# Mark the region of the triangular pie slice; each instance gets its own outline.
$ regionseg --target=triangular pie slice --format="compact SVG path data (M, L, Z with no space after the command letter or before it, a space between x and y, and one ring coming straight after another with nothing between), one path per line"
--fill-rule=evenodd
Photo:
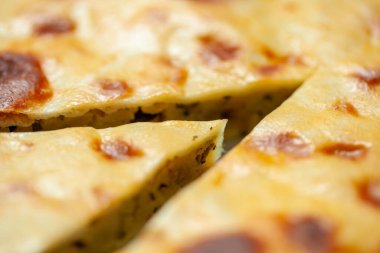
M19 253L64 252L108 252L130 239L156 210L173 194L180 188L197 177L213 164L220 155L225 121L199 122L188 122L173 121L161 123L139 123L101 130L90 128L71 128L49 132L31 133L0 133L0 252Z
M74 126L108 127L135 121L160 121L170 119L203 120L230 118L229 136L246 135L261 118L285 100L319 64L330 64L353 59L367 61L376 59L380 39L376 13L380 10L376 0L329 0L291 1L231 0L207 1L185 0L109 0L106 5L103 0L69 0L61 1L39 0L1 0L0 8L0 126L11 131L24 130L46 130Z
M322 70L315 75L288 100L280 107L264 119L245 140L228 154L200 180L184 190L162 209L131 245L120 252L127 253L144 253L148 252L163 253L303 253L378 253L380 248L380 81L376 76L379 72L374 68L365 68L358 66L346 66L336 70Z

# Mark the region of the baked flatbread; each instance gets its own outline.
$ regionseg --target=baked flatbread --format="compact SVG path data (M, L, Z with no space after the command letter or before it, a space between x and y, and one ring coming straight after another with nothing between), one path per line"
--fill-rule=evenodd
M108 252L130 239L156 210L173 194L181 187L197 177L216 161L221 153L222 132L225 126L226 121L202 122L179 122L174 121L162 123L137 123L110 129L98 130L91 128L72 128L56 131L36 133L0 133L0 252L19 253L60 252Z
M177 195L152 221L130 246L121 252L136 253L154 252L159 253L208 253L212 252L235 253L331 253L335 252L378 253L380 248L380 127L380 81L375 70L356 66L347 66L336 71L322 70L315 75L286 102L262 121L245 140L226 156L200 180Z
M3 0L0 4L0 126L11 131L24 130L46 130L74 126L108 127L135 121L160 121L170 119L203 120L229 118L231 126L228 135L241 136L249 132L255 123L277 106L320 65L335 65L339 62L355 60L362 62L378 61L379 41L378 15L380 8L378 1L336 0L285 1L241 0L198 1L194 0L111 0L106 3L102 0L69 0L61 1L39 0Z

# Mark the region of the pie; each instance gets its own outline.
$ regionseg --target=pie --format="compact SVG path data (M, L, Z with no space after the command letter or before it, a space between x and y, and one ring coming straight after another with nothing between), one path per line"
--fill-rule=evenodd
M334 252L377 253L380 248L380 107L380 81L373 70L356 66L345 66L335 70L320 70L314 75L281 106L259 123L252 132L201 179L177 195L164 207L130 246L119 252L138 253L152 252L161 253L209 253L213 252L240 253L258 253L271 252L294 253L330 253Z
M380 253L380 243L380 160L380 0L0 0L0 133L0 155L0 251L13 253L62 252L109 253L124 245L122 253ZM230 120L224 136L228 145L244 140L199 180L179 193L147 226L131 245L126 245L158 207L183 186L197 177L217 160L222 151L222 134L226 122L219 119Z
M138 231L143 224L172 194L206 170L221 154L222 134L226 121L200 122L182 122L172 121L161 123L137 123L119 127L100 130L89 128L72 128L48 132L30 133L0 133L0 252L18 253L61 252L107 252L126 242Z
M226 138L245 136L260 119L279 105L320 65L334 65L341 62L356 61L363 63L378 61L376 56L380 46L379 17L380 6L377 0L358 1L354 0L267 1L259 0L131 0L127 1L109 0L105 5L103 0L69 0L61 1L39 0L3 0L0 4L0 81L5 84L0 87L0 126L5 131L47 130L75 126L91 126L102 128L138 121L231 119Z

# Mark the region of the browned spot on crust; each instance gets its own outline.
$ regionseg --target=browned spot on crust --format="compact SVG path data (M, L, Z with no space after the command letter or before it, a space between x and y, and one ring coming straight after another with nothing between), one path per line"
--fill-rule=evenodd
M270 61L275 63L278 64L301 65L307 65L303 57L299 55L281 55L275 52L270 48L264 46L261 49L262 54Z
M267 66L262 66L258 67L258 72L262 75L266 76L270 76L275 74L281 70L282 68L282 66L280 65L265 65Z
M284 132L286 133L272 134L256 138L248 144L260 151L268 154L275 155L279 153L283 153L294 158L305 158L311 155L313 151L313 146L303 138L295 133L291 132Z
M15 124L15 125L32 123L33 121L28 118L25 114L12 113L5 112L7 113L1 112L0 113L0 122L10 125Z
M33 28L34 34L38 36L46 36L59 35L69 33L74 31L76 27L75 23L70 19L65 17L48 17L36 23Z
M304 58L298 55L280 55L275 52L271 49L267 47L262 47L261 50L262 53L267 59L270 63L266 65L260 66L257 69L258 73L265 76L270 76L275 74L288 65L300 65L304 66L307 65L305 62Z
M180 86L184 85L187 80L188 76L188 73L186 69L181 68L177 68L175 72L173 73L172 78L172 82L173 82Z
M132 89L125 81L121 80L101 79L94 84L100 89L101 94L108 97L113 98L117 98L124 97L132 93Z
M359 114L357 110L351 103L344 101L339 100L334 103L332 108L337 111L350 114L354 116L359 116Z
M119 139L115 139L113 140L109 140L101 142L98 140L95 141L95 149L100 152L107 158L111 160L125 160L132 157L140 156L144 153L141 150L123 140Z
M276 60L278 59L278 55L271 49L267 47L262 47L261 51L262 51L263 54L267 59L272 60Z
M264 253L264 248L261 242L255 238L249 235L242 233L235 233L237 234L224 235L204 240L193 245L178 252L185 253Z
M169 58L167 57L161 57L160 60L164 65L172 70L171 72L172 72L170 76L169 77L170 80L167 80L171 83L173 83L178 86L181 86L185 84L188 78L188 72L186 69L179 66Z
M369 69L365 70L352 74L352 78L353 77L360 81L361 85L362 88L367 89L373 89L380 85L380 69Z
M111 201L112 199L112 195L108 192L100 187L94 187L92 190L92 192L98 203L100 207L108 205Z
M369 147L365 145L361 144L343 143L333 143L335 144L331 144L324 146L326 147L321 148L321 151L325 154L330 156L334 156L345 159L353 160L355 161L363 159L366 157L369 151Z
M198 164L205 164L207 161L209 155L212 151L216 149L216 147L215 143L211 142L207 147L198 151L199 152L196 156L196 158L195 158Z
M334 252L335 247L334 238L334 234L335 230L333 225L326 221L316 217L299 217L283 218L284 224L284 231L286 235L294 244L303 249L307 252L312 253L329 253Z
M48 82L37 59L31 55L18 53L4 52L0 54L0 110L7 111L18 109L24 109L35 104L43 103L52 96L52 92L49 87Z
M199 38L200 43L201 41L202 47L200 53L202 60L207 64L212 65L216 64L220 62L228 61L236 58L240 50L239 47L214 36L210 35L206 35Z
M361 199L367 203L377 208L380 208L380 180L372 179L366 181L359 184L358 189L358 193Z
M290 55L283 57L280 61L280 62L285 63L291 65L299 65L304 66L309 65L305 62L305 58L302 57L298 55Z

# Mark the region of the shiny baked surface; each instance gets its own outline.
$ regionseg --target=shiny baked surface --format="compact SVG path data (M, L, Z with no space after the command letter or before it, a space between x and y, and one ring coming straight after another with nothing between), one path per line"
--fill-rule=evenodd
M378 62L379 40L379 2L374 0L357 1L353 0L330 1L326 0L295 1L275 0L231 0L209 1L179 0L111 0L106 3L101 0L68 0L62 1L40 0L3 0L0 4L0 90L0 126L28 126L37 120L62 117L79 117L92 110L98 110L110 113L119 109L145 107L181 103L190 103L222 98L233 93L240 94L255 90L275 89L284 86L294 89L314 71L315 67L322 65L333 66L337 64L355 61L364 64Z
M101 130L90 128L76 128L40 133L22 133L0 134L0 251L16 253L63 252L103 252L111 249L127 237L131 237L136 231L165 200L181 187L198 176L219 158L221 152L222 134L226 121L200 122L180 122L172 121L163 123L139 123Z
M336 252L377 253L380 247L380 128L380 81L372 70L350 66L346 66L335 70L321 70L313 76L281 106L263 120L243 141L197 182L180 193L162 209L135 241L122 252L134 253L153 252L174 252L189 253L210 252L259 253L272 252L329 253Z

